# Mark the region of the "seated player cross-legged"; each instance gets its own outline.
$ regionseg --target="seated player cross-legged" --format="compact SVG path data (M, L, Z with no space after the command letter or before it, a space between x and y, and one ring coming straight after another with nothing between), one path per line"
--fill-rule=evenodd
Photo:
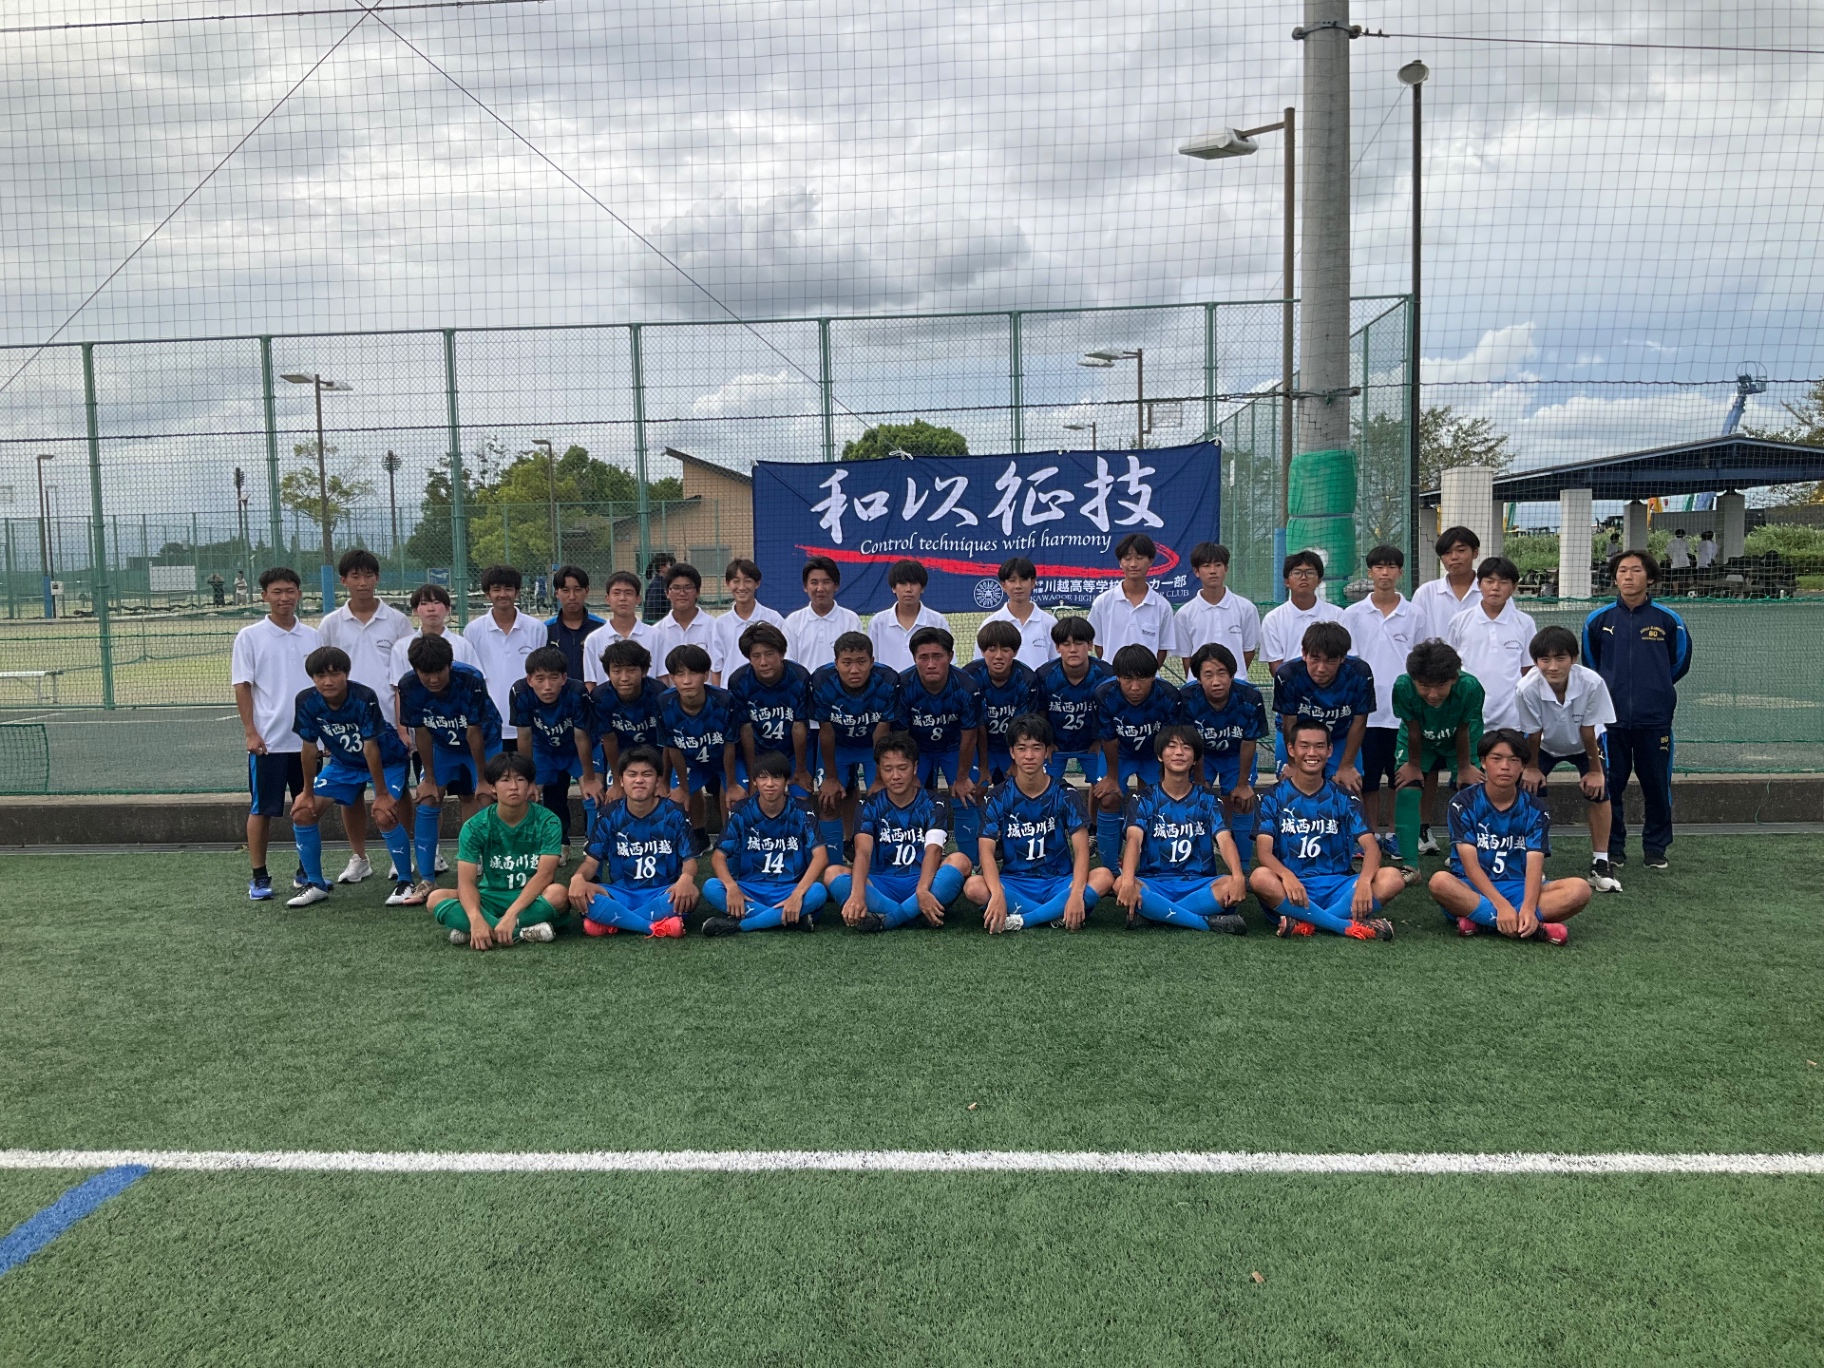
M603 808L590 832L583 861L569 884L570 904L582 912L584 934L603 937L624 929L663 939L685 936L684 918L698 902L695 848L688 817L678 805L660 797L660 774L665 762L657 750L641 746L621 754L617 776L625 797Z
M716 875L705 884L702 897L720 914L704 921L703 935L715 937L782 926L805 931L816 930L816 915L828 898L821 880L828 858L807 800L795 800L789 792L791 762L777 750L758 754L752 778L755 793L733 811L710 860Z
M1541 939L1558 946L1568 942L1568 928L1562 924L1585 907L1594 893L1589 882L1580 878L1544 879L1544 864L1549 851L1550 821L1542 803L1519 786L1527 762L1528 742L1517 730L1503 728L1486 733L1478 750L1485 779L1456 793L1449 804L1450 868L1431 877L1431 894L1465 937L1486 926L1514 939Z
M1325 777L1333 746L1326 723L1311 717L1293 716L1284 731L1290 754L1289 775L1260 799L1256 837L1257 866L1248 882L1263 907L1278 922L1277 935L1311 935L1317 928L1360 940L1392 940L1392 922L1372 915L1406 887L1399 871L1381 867L1381 849L1363 815L1360 800ZM1358 852L1363 864L1359 876L1351 871Z
M988 794L978 846L981 872L967 880L965 897L984 907L983 923L991 934L1061 921L1068 930L1080 928L1094 904L1112 889L1113 873L1105 867L1089 868L1089 833L1081 796L1047 771L1053 752L1053 733L1046 719L1033 715L1014 719L1007 731L1013 776Z
M504 751L488 759L483 773L497 800L464 823L459 840L457 890L437 889L429 893L427 906L440 925L449 928L449 942L481 950L524 942L549 942L570 917L565 886L554 881L561 855L561 827L554 813L533 802L536 766L529 756Z
M1128 802L1121 874L1113 892L1131 920L1136 913L1146 920L1193 929L1245 934L1245 920L1234 910L1247 894L1236 843L1226 827L1219 795L1202 782L1202 743L1196 728L1178 723L1161 729L1153 743L1163 772L1158 785L1146 787Z
M394 728L386 724L375 690L349 680L350 658L334 646L315 649L304 662L314 686L297 694L293 729L301 740L301 764L305 791L298 796L291 811L296 846L308 883L287 905L299 909L329 898L331 890L322 870L321 816L333 803L341 808L346 829L366 819L360 801L371 781L377 794L371 810L398 870L411 870L410 834L403 827L397 805L405 790L410 754ZM414 885L405 877L387 900L390 905L402 905ZM328 757L319 769L319 753Z
M875 764L883 788L864 800L857 817L853 868L833 867L825 877L831 900L837 903L845 922L859 932L878 932L903 926L922 915L931 926L943 926L946 911L960 894L972 866L966 854L944 855L950 824L946 801L920 784L918 744L909 733L891 732L874 745Z

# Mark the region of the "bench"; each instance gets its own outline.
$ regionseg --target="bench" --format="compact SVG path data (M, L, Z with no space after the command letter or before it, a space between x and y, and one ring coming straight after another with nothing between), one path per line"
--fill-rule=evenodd
M23 682L28 680L33 684L36 701L42 705L45 683L49 682L53 705L59 702L59 678L64 671L60 669L48 670L18 670L0 671L0 681L16 680Z

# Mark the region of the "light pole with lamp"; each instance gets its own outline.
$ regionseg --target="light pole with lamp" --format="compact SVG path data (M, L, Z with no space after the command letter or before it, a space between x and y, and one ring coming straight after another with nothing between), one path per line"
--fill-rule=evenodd
M353 386L344 382L326 380L316 374L286 373L281 378L290 383L312 385L315 404L320 523L323 562L321 572L322 611L328 613L334 609L336 576L327 487L325 441L321 396L325 392L352 392Z
M550 439L531 439L533 448L541 448L546 458L548 482L548 500L550 547L548 571L554 573L561 560L561 541L555 477L555 458L554 445Z
M35 457L41 510L40 527L43 616L47 619L55 618L55 607L52 591L53 571L52 567L49 507L44 476L44 462L55 459L57 453L42 453Z
M1145 445L1145 436L1150 427L1146 420L1144 390L1144 349L1120 350L1106 349L1086 353L1080 358L1078 364L1092 368L1110 368L1117 362L1133 358L1137 363L1136 434L1135 448L1143 449Z
M1094 420L1086 424L1064 424L1064 430L1078 432L1089 430L1092 440L1092 451L1099 451L1098 423Z
M400 541L396 489L396 475L402 465L402 459L390 448L383 459L382 464L388 478L391 533L393 554L399 563L401 580L400 587L404 588L404 554Z
M1422 85L1430 73L1426 64L1417 59L1399 68L1398 79L1412 90L1412 233L1408 355L1410 368L1407 389L1407 406L1409 497L1408 501L1410 586L1415 587L1419 581L1420 549L1419 531L1421 484L1421 456L1420 425L1422 413L1420 358L1422 115Z
M242 571L251 581L252 575L251 552L248 521L249 499L245 486L246 480L244 470L238 466L233 470L233 480L236 496L238 530L242 545Z

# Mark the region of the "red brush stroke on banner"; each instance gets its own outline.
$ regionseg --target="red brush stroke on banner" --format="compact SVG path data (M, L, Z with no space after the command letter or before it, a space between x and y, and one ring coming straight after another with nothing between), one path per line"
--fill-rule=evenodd
M892 564L909 557L898 555L869 554L829 547L798 545L798 549L809 555L825 556L841 564ZM1123 576L1119 568L1040 564L1035 567L1040 578L1091 578L1117 580ZM1000 563L980 563L950 559L918 557L919 562L928 568L958 575L996 575ZM1164 561L1154 565L1149 575L1156 576L1168 574L1179 565L1181 558L1172 548L1160 544L1157 549Z

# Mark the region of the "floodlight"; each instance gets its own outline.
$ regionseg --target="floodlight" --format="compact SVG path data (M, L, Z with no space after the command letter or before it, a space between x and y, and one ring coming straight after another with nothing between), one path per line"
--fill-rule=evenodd
M1179 148L1180 154L1206 160L1222 159L1249 155L1258 150L1257 142L1233 128L1223 128L1214 132L1194 137Z
M1401 67L1397 73L1398 79L1404 84L1410 87L1415 87L1423 83L1428 77L1430 73L1426 64L1419 60L1414 60Z

